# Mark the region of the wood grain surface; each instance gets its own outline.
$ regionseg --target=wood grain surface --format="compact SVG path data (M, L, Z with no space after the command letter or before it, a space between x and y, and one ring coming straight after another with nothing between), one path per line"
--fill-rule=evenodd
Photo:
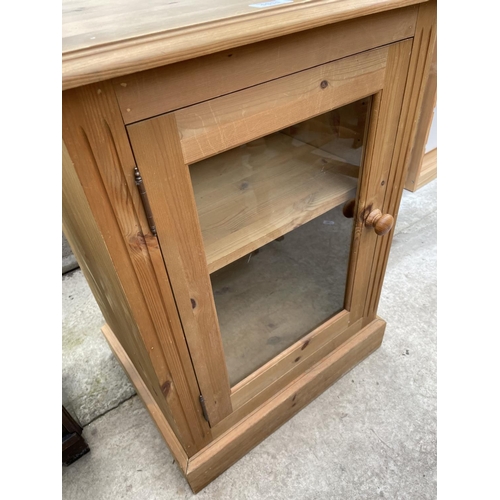
M404 99L399 122L397 126L397 133L393 159L393 164L387 183L393 187L387 192L382 205L375 206L385 213L390 213L397 216L407 172L406 168L411 154L411 146L419 122L418 115L425 92L426 82L425 75L429 73L433 60L433 51L428 48L433 47L436 39L437 11L437 0L431 0L420 5L419 10L415 37L413 43L409 65L407 81L404 91ZM372 293L366 302L366 315L373 318L376 314L389 254L394 233L393 232L384 238L378 238L375 259L375 270L371 278L376 285L371 287Z
M413 119L412 138L408 147L409 151L407 161L408 174L405 184L406 189L414 191L437 176L437 169L434 176L429 169L429 156L424 164L424 160L426 145L430 130L437 98L437 18L436 5L433 0L423 8L419 10L420 14L419 18L418 31L416 35L416 47L418 47L419 61L426 62L421 73L416 74L416 78L421 78L422 85L419 89L419 98ZM432 60L429 65L429 56Z
M130 359L119 340L109 326L105 324L102 329L104 335L113 353L116 357L129 378L150 414L158 429L165 440L172 454L183 472L187 472L188 457L182 446L158 404L148 388L141 375L134 364Z
M276 133L193 165L190 169L204 243L208 269L211 273L277 238L355 196L357 180L341 173L344 162L329 158L333 155L280 133Z
M380 91L384 84L389 47L398 44L392 44L310 69L189 107L181 109L175 112L185 163L190 164L292 125L355 101Z
M111 84L106 82L63 92L63 136L66 149L63 155L63 198L65 210L65 231L71 245L79 251L76 255L86 275L96 297L104 297L105 301L97 299L103 314L133 362L148 374L149 391L157 398L171 424L184 444L188 456L201 448L210 438L210 430L201 413L198 388L157 239L150 232L134 179L135 162ZM144 352L147 360L137 359ZM109 270L106 262L112 262Z
M306 69L407 38L414 35L418 6L409 7L367 16L292 34L277 38L239 47L235 47L213 54L153 69L119 77L114 80L114 87L124 120L128 124L188 106Z
M223 50L325 25L419 3L424 0L300 0L267 8L256 8L245 1L202 3L198 0L186 0L174 2L127 0L116 2L97 0L67 0L63 2L62 59L63 89L70 88L205 55Z
M386 323L380 319L376 319L340 347L313 366L310 370L290 384L274 397L222 435L202 451L188 461L187 478L192 489L196 493L288 420L306 405L318 396L329 386L381 345Z
M138 166L141 172L155 218L162 252L168 271L200 389L204 398L211 425L215 424L232 412L229 382L217 317L203 246L189 172L182 158L174 114L170 113L153 119L129 125L128 130Z

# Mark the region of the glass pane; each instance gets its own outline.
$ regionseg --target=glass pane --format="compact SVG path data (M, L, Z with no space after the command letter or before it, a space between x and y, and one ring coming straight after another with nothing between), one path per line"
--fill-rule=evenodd
M308 333L343 309L353 225L353 219L344 217L342 208L346 202L355 199L362 157L370 99L367 98L329 112L191 165L190 170L222 337L231 386L237 383Z

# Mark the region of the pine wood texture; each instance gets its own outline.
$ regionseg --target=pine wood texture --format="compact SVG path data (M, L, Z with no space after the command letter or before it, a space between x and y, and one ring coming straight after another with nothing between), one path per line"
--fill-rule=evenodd
M356 199L355 198L348 200L344 205L342 211L343 211L343 215L347 218L353 218L354 216L356 203Z
M421 167L417 182L415 186L415 190L425 185L433 180L437 178L437 163L438 149L436 148L424 154L422 161Z
M370 228L364 225L365 217L374 209L382 207L387 189L392 189L389 174L396 171L393 157L398 124L402 106L412 42L409 40L390 45L389 50L386 71L384 75L384 90L376 95L373 100L364 164L371 167L363 175L359 191L355 217L362 224L356 226L353 239L358 242L358 247L363 249L363 253L358 254L354 245L352 258L354 273L350 306L353 321L366 317L365 306L368 293L373 293L374 277L380 264L376 258L374 261L377 239L387 239L387 235L381 238ZM381 283L376 282L376 286L381 287ZM384 213L393 213L385 209ZM381 292L378 287L375 293Z
M121 343L107 324L103 326L102 331L112 351L120 363L125 372L136 389L137 392L149 412L159 431L165 440L172 454L183 472L187 472L188 457L182 445L173 431L170 424L153 396L138 370L127 354Z
M347 324L353 324L363 317L363 308L372 269L375 233L365 229L363 213L366 207L383 196L385 182L370 183L390 169L395 135L402 100L411 42L404 41L328 64L326 68L315 68L214 100L130 125L127 128L155 216L161 245L192 357L212 427L228 417L233 410L219 329L209 278L209 268L215 261L207 263L202 239L203 219L198 220L192 183L185 154L180 149L187 132L186 121L191 120L188 138L196 156L206 157L208 147L211 155L242 143L247 139L302 121L336 107L358 100L377 91L369 128L373 137L369 138L363 171L364 194L360 195L355 224L358 237L352 240L353 256L349 278L347 303L352 304ZM216 201L221 197L218 190L225 180L219 174L238 177L237 168L224 169L222 157L231 151L203 161L198 181L205 187L203 196ZM250 250L250 245L256 234L243 234L241 247L236 257ZM288 358L277 359L277 373L285 373L289 368ZM212 394L228 399L225 409L219 402L210 405ZM353 186L334 203L339 204L353 196ZM304 98L303 84L307 90L312 81L314 86L312 94ZM280 113L273 112L267 119L268 108L275 110L281 98ZM294 373L298 376L307 366L299 363ZM268 374L260 373L262 380L254 384L262 384ZM286 183L291 182L292 176L287 170ZM270 236L275 238L283 234L280 230ZM251 390L243 401L255 395ZM273 174L273 166L269 164L269 174ZM259 140L251 142L259 148ZM278 390L278 383L269 390ZM213 227L219 226L216 218ZM194 173L195 185L198 174ZM219 240L220 234L212 239Z
M300 363L305 360L320 347L335 336L334 332L340 332L347 329L349 325L349 312L344 310L339 313L311 332L267 363L256 370L250 375L234 386L231 391L233 409L237 409L266 388Z
M408 159L411 152L410 146L415 129L416 118L423 94L424 76L428 72L433 60L428 48L435 44L436 34L436 1L432 0L419 6L419 11L415 37L413 44L408 72L408 83L404 91L404 98L398 128L398 133L395 139L394 166L388 179L388 184L394 187L386 195L382 205L378 205L382 212L393 214L397 222L397 215L407 174ZM374 258L374 272L371 277L372 291L365 304L365 315L369 318L375 318L377 308L393 236L392 232L384 237L378 239L376 251Z
M192 165L190 169L209 273L213 272L242 257L340 204L355 195L357 180L342 174L344 163L334 159L328 153L283 134L277 133Z
M375 232L378 236L382 236L388 233L393 227L394 223L394 219L392 215L388 214L383 214L378 208L370 212L365 222L365 226L369 226L374 228Z
M310 369L299 378L293 379L275 397L265 400L248 416L235 422L222 433L208 446L191 458L187 456L141 376L109 326L105 325L102 330L112 350L132 382L181 469L184 473L193 491L197 493L249 451L257 445L335 382L380 346L386 326L384 321L377 319L349 339L340 344L338 349L321 359L317 359Z
M109 250L93 215L78 178L67 149L63 143L63 191L62 195L63 207L63 229L105 319L118 333L120 341L124 348L128 352L150 387L154 397L175 431L179 433L172 418L170 410L161 393L159 382L167 379L170 375L166 368L151 360L145 347L141 327L150 335L150 326L140 318L135 318L120 279L125 272L118 273L111 259ZM156 364L156 371L152 363Z
M114 79L114 87L124 120L128 124L188 106L322 64L413 36L418 6L411 6L393 11L376 14L322 27L240 47L236 47L214 54Z
M187 108L179 109L175 114L180 135L184 161L190 164L271 133L377 92L383 88L389 47L385 46L275 80Z
M119 2L103 2L99 0L64 0L63 5L63 90L201 56L231 48L249 44L325 25L420 3L423 0L327 0L311 2L307 0L300 0L268 8L253 8L248 2L241 0L234 2L213 2L200 8L200 0L185 0L177 2L126 0Z
M377 319L368 325L356 335L318 363L303 375L290 384L274 397L213 442L209 446L189 460L187 472L187 479L194 493L199 491L293 416L301 409L317 397L327 388L380 346L385 328L385 322Z
M411 137L407 152L406 166L408 173L404 187L410 191L414 191L431 180L433 175L437 175L437 169L429 176L429 162L425 163L428 171L424 171L424 165L425 147L431 126L437 94L437 8L435 0L431 1L420 9L417 30L415 37L415 46L417 50L418 58L415 62L416 66L415 71L415 85L418 90L416 95L417 99L415 110L409 115L413 120L411 131ZM421 174L425 177L420 179Z
M163 2L63 0L63 89L63 149L63 223L65 232L107 322L103 332L145 404L195 493L199 491L380 345L386 324L376 314L393 234L389 231L396 217L409 163L423 134L415 126L426 113L418 111L431 100L436 24L436 0L300 0L259 10L242 1L213 3L200 10L198 0ZM346 201L344 216L354 218L344 309L231 388L209 274ZM363 138L362 176L354 180L351 165L277 131L370 96L368 112L356 131L339 124L337 132L354 145ZM244 148L258 148L271 146L275 157L245 172ZM136 165L140 171L157 227L157 237L152 234L133 176ZM430 179L437 154L434 150L422 168L422 179ZM199 395L204 397L209 423L203 418Z
M178 310L184 326L184 330L200 389L205 401L211 425L214 425L231 413L232 409L229 392L229 381L206 261L188 167L184 164L174 114L167 114L128 126L128 132L154 214L163 255L170 276Z
M231 415L211 429L213 438L220 436L239 421L244 418L275 395L291 382L299 377L316 363L332 352L362 329L362 319L350 325L349 314L341 314L337 321L329 321L302 339L295 345L284 351L278 357L262 367L250 377L244 380L242 385L236 386L232 397L233 405L235 409Z
M133 362L148 375L148 386L178 436L185 444L187 453L192 454L204 446L210 438L210 431L197 403L199 392L173 299L157 240L150 233L133 178L135 163L110 82L63 92L63 135L66 147L63 156L63 203L67 215L64 224L66 235L93 290L106 320L113 328ZM122 310L114 312L120 304Z

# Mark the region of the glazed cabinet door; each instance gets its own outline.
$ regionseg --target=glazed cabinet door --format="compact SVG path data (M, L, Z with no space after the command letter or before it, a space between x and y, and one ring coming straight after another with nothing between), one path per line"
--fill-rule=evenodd
M378 241L393 227L393 214L385 213L397 173L394 152L411 47L408 40L347 57L128 126L128 132L149 204L209 422L217 435L284 387L374 319L385 262L376 258Z

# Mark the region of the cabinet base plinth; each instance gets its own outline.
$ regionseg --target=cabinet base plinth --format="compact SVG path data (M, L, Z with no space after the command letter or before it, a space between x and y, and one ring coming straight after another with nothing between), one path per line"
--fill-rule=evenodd
M382 320L377 318L273 397L189 459L165 418L157 406L145 384L111 330L107 325L103 328L103 332L112 349L132 381L175 458L179 464L193 492L197 493L282 425L351 369L381 345L386 323Z

